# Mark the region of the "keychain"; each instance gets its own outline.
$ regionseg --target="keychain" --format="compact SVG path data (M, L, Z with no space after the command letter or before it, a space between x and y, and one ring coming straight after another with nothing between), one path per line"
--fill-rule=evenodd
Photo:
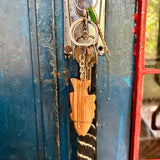
M95 99L96 99L95 95L89 95L88 92L88 88L91 84L91 68L96 61L95 60L95 56L98 57L98 53L96 47L99 35L98 34L98 29L95 24L91 21L87 19L83 18L85 19L80 19L74 22L71 27L70 30L70 37L75 46L74 56L78 63L79 63L80 71L80 80L78 79L71 79L72 84L74 89L74 92L70 93L70 100L72 111L70 115L72 120L73 120L75 128L78 134L81 135L85 136L87 133L90 127L92 122L95 115L94 114L96 106L95 105ZM83 34L79 36L75 40L74 35L74 33L76 29L79 25L84 25L85 30L84 28ZM95 30L95 36L89 34L86 27L89 23L94 26ZM91 39L89 42L85 42L90 38Z
M95 8L90 5L88 8L80 9L74 0L74 3L76 7L77 13L83 18L80 18L72 23L69 30L69 35L73 45L74 45L73 53L73 57L79 64L80 79L72 78L71 82L75 91L70 93L70 101L72 112L70 116L74 123L75 128L79 136L85 136L89 130L91 126L94 116L95 118L95 114L96 104L95 106L96 95L94 94L90 95L88 92L90 91L91 85L91 80L92 68L94 65L98 60L98 51L97 47L99 36L101 37L104 47L105 52L109 54L110 54L100 27L98 19L95 13L94 9ZM92 28L92 33L90 33L90 28ZM95 5L97 4L98 0L97 0Z

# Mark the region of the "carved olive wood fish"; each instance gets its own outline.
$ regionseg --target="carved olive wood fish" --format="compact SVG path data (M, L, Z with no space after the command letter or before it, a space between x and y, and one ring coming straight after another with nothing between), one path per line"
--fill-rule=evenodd
M95 103L96 96L94 95L89 95L88 92L88 88L91 83L91 80L83 81L76 79L72 78L74 79L71 79L72 84L74 89L74 92L71 92L70 95L70 100L72 111L72 112L70 115L72 120L73 120L75 128L79 136L80 135L84 136L86 135L88 131L91 126L93 119L95 115L95 113L94 113L96 108Z

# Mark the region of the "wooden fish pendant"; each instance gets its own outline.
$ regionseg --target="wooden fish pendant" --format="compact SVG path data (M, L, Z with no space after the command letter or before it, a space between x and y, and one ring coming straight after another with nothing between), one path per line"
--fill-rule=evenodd
M80 135L85 136L90 128L91 125L94 117L95 115L95 107L96 109L95 102L96 96L94 95L89 95L88 92L88 88L91 83L91 81L90 80L82 81L78 79L73 79L75 78L71 79L72 84L74 89L74 92L71 92L70 95L70 100L72 111L72 112L70 115L70 116L74 123L75 128L79 136Z

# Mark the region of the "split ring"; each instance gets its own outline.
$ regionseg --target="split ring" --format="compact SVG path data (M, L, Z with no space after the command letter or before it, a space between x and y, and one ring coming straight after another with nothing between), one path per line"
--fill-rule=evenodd
M76 8L82 12L83 12L88 8L83 9L78 6L76 2L76 0L74 0L74 5L75 3ZM98 2L98 0L96 0L96 2L94 6L91 7L95 8L97 6Z
M84 21L84 19L82 18L80 19L76 20L78 21L73 22L70 28L69 33L70 38L73 43L78 46L86 46L86 47L96 44L98 40L99 36L99 34L97 26L95 23L87 19L86 19L89 23L93 25L95 29L95 34L96 32L95 36L91 42L85 43L81 43L77 42L73 36L73 34L72 34L74 30L78 25Z

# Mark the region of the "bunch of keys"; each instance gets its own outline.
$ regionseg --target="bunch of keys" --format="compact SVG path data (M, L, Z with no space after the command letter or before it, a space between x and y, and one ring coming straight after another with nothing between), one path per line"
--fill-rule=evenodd
M81 12L82 13L84 17L79 19L72 23L69 33L70 38L74 46L73 58L79 63L80 71L79 69L80 75L80 80L78 79L71 79L72 84L75 91L70 93L70 102L72 110L72 112L70 115L72 120L73 120L75 128L78 134L82 136L85 136L90 128L92 122L95 115L95 112L94 114L96 108L95 103L96 97L93 93L93 95L89 95L88 93L88 89L91 84L91 78L92 68L94 65L98 60L98 51L97 47L99 35L101 37L104 47L105 51L109 54L109 50L104 39L104 37L101 31L98 20L94 11L92 7L91 6L87 9L85 9L85 13ZM92 34L90 34L90 27L94 28L94 33L92 28Z

